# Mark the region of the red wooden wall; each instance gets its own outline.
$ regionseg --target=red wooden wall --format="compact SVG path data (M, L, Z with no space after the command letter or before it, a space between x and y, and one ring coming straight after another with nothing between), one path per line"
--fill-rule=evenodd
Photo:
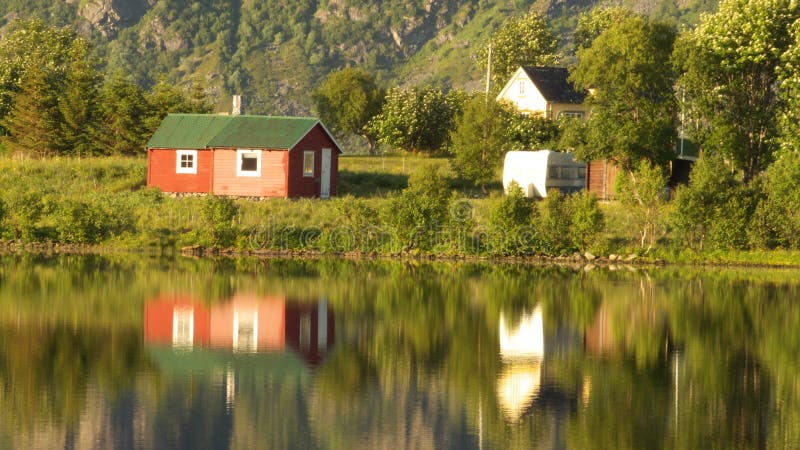
M213 152L214 156L213 183L213 193L217 195L272 197L287 197L286 176L288 161L288 153L284 150L263 150L261 157L261 177L245 177L237 176L237 153L235 149L215 149Z
M320 197L320 192L322 157L322 148L331 148L331 182L330 195L334 197L337 193L338 179L338 162L339 152L334 142L328 135L320 124L317 124L289 153L288 197ZM303 177L303 156L305 151L315 151L315 168L313 177Z
M176 173L176 150L150 149L148 153L148 174L147 187L159 187L163 192L190 193L207 193L211 191L212 171L212 156L210 151L204 150L197 150L197 174L182 174Z
M598 199L603 200L613 199L616 179L619 169L617 165L610 161L604 160L594 160L587 163L586 182L586 188L591 192L595 193Z

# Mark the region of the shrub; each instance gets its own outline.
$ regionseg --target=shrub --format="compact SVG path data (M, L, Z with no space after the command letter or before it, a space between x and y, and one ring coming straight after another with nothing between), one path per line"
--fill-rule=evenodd
M507 190L507 195L503 196L492 210L488 222L489 251L494 254L509 255L516 255L530 253L533 249L535 237L531 226L533 215L537 211L533 202L524 196L523 190L516 183L512 183Z
M595 194L585 190L574 194L569 197L569 210L572 212L570 234L571 240L573 245L583 252L596 242L604 226L604 219L603 214L599 207L597 199Z
M572 218L571 205L565 200L565 196L559 191L554 188L547 192L547 196L540 204L541 213L540 226L542 239L541 246L541 250L552 255L559 255L573 251L575 248L572 242L570 231L572 224Z
M233 224L233 221L239 213L239 207L234 200L228 197L211 195L206 198L201 207L201 213L204 223L207 227L208 245L226 247L233 245L236 239L237 231Z
M56 217L56 229L59 242L82 244L96 243L102 240L106 234L108 221L109 217L103 212L101 208L83 201L65 201L59 206Z
M389 203L389 209L384 212L387 222L395 227L394 231L400 241L400 245L407 250L415 249L430 250L440 241L442 231L450 229L450 210L452 198L448 185L435 166L423 166L414 173L409 180L409 186Z
M45 208L43 196L41 192L33 190L20 191L16 190L9 190L4 193L4 202L6 206L6 220L9 236L14 239L19 239L27 242L36 241L39 225L39 221Z
M754 224L750 229L753 242L760 247L771 248L779 247L796 249L800 248L800 191L800 154L794 151L784 151L770 167L763 173L762 184L764 199L758 205L754 214Z
M655 242L659 233L659 226L662 220L662 208L665 203L665 194L667 183L665 173L662 167L653 164L646 160L642 160L633 172L620 172L615 185L616 194L623 205L628 207L636 226L641 229L640 236L640 244L643 248L646 242L652 246Z

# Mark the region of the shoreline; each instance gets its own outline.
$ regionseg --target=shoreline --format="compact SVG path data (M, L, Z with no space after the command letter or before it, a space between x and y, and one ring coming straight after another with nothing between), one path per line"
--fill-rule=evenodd
M294 250L221 248L194 246L180 248L166 247L139 248L109 245L41 243L24 243L13 241L0 241L0 254L26 254L44 256L69 255L105 255L116 254L181 257L198 259L203 258L213 258L304 259L308 260L331 259L358 261L408 261L476 263L567 266L588 271L598 268L623 269L652 268L669 266L678 267L791 269L800 269L800 263L729 261L715 261L707 257L697 261L678 261L665 258L651 258L632 254L628 255L587 256L578 254L557 256L543 255L503 256L458 254L416 253L412 252L392 253L363 252L359 251L341 252L327 252L315 250Z

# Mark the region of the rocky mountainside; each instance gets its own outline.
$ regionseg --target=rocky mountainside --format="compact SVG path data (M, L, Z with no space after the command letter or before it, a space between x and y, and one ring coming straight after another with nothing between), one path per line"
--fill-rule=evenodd
M389 0L380 2L360 0L0 0L0 27L19 17L38 17L54 25L70 25L91 38L108 69L128 74L145 87L162 79L181 84L202 82L221 107L228 104L231 93L243 93L249 113L300 114L310 111L310 91L332 70L348 65L362 66L388 85L430 83L469 89L479 87L482 72L473 61L476 47L511 15L523 14L532 8L546 14L563 39L565 49L579 13L597 4L592 0ZM712 10L717 0L621 0L625 6L661 18L672 18L681 23L694 23L700 12Z

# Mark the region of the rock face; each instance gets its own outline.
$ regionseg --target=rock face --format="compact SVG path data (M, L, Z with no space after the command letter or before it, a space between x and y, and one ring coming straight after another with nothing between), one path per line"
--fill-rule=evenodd
M147 11L156 0L90 0L84 4L79 10L79 14L89 22L93 28L97 30L105 37L113 37L118 32L120 28L136 23Z

